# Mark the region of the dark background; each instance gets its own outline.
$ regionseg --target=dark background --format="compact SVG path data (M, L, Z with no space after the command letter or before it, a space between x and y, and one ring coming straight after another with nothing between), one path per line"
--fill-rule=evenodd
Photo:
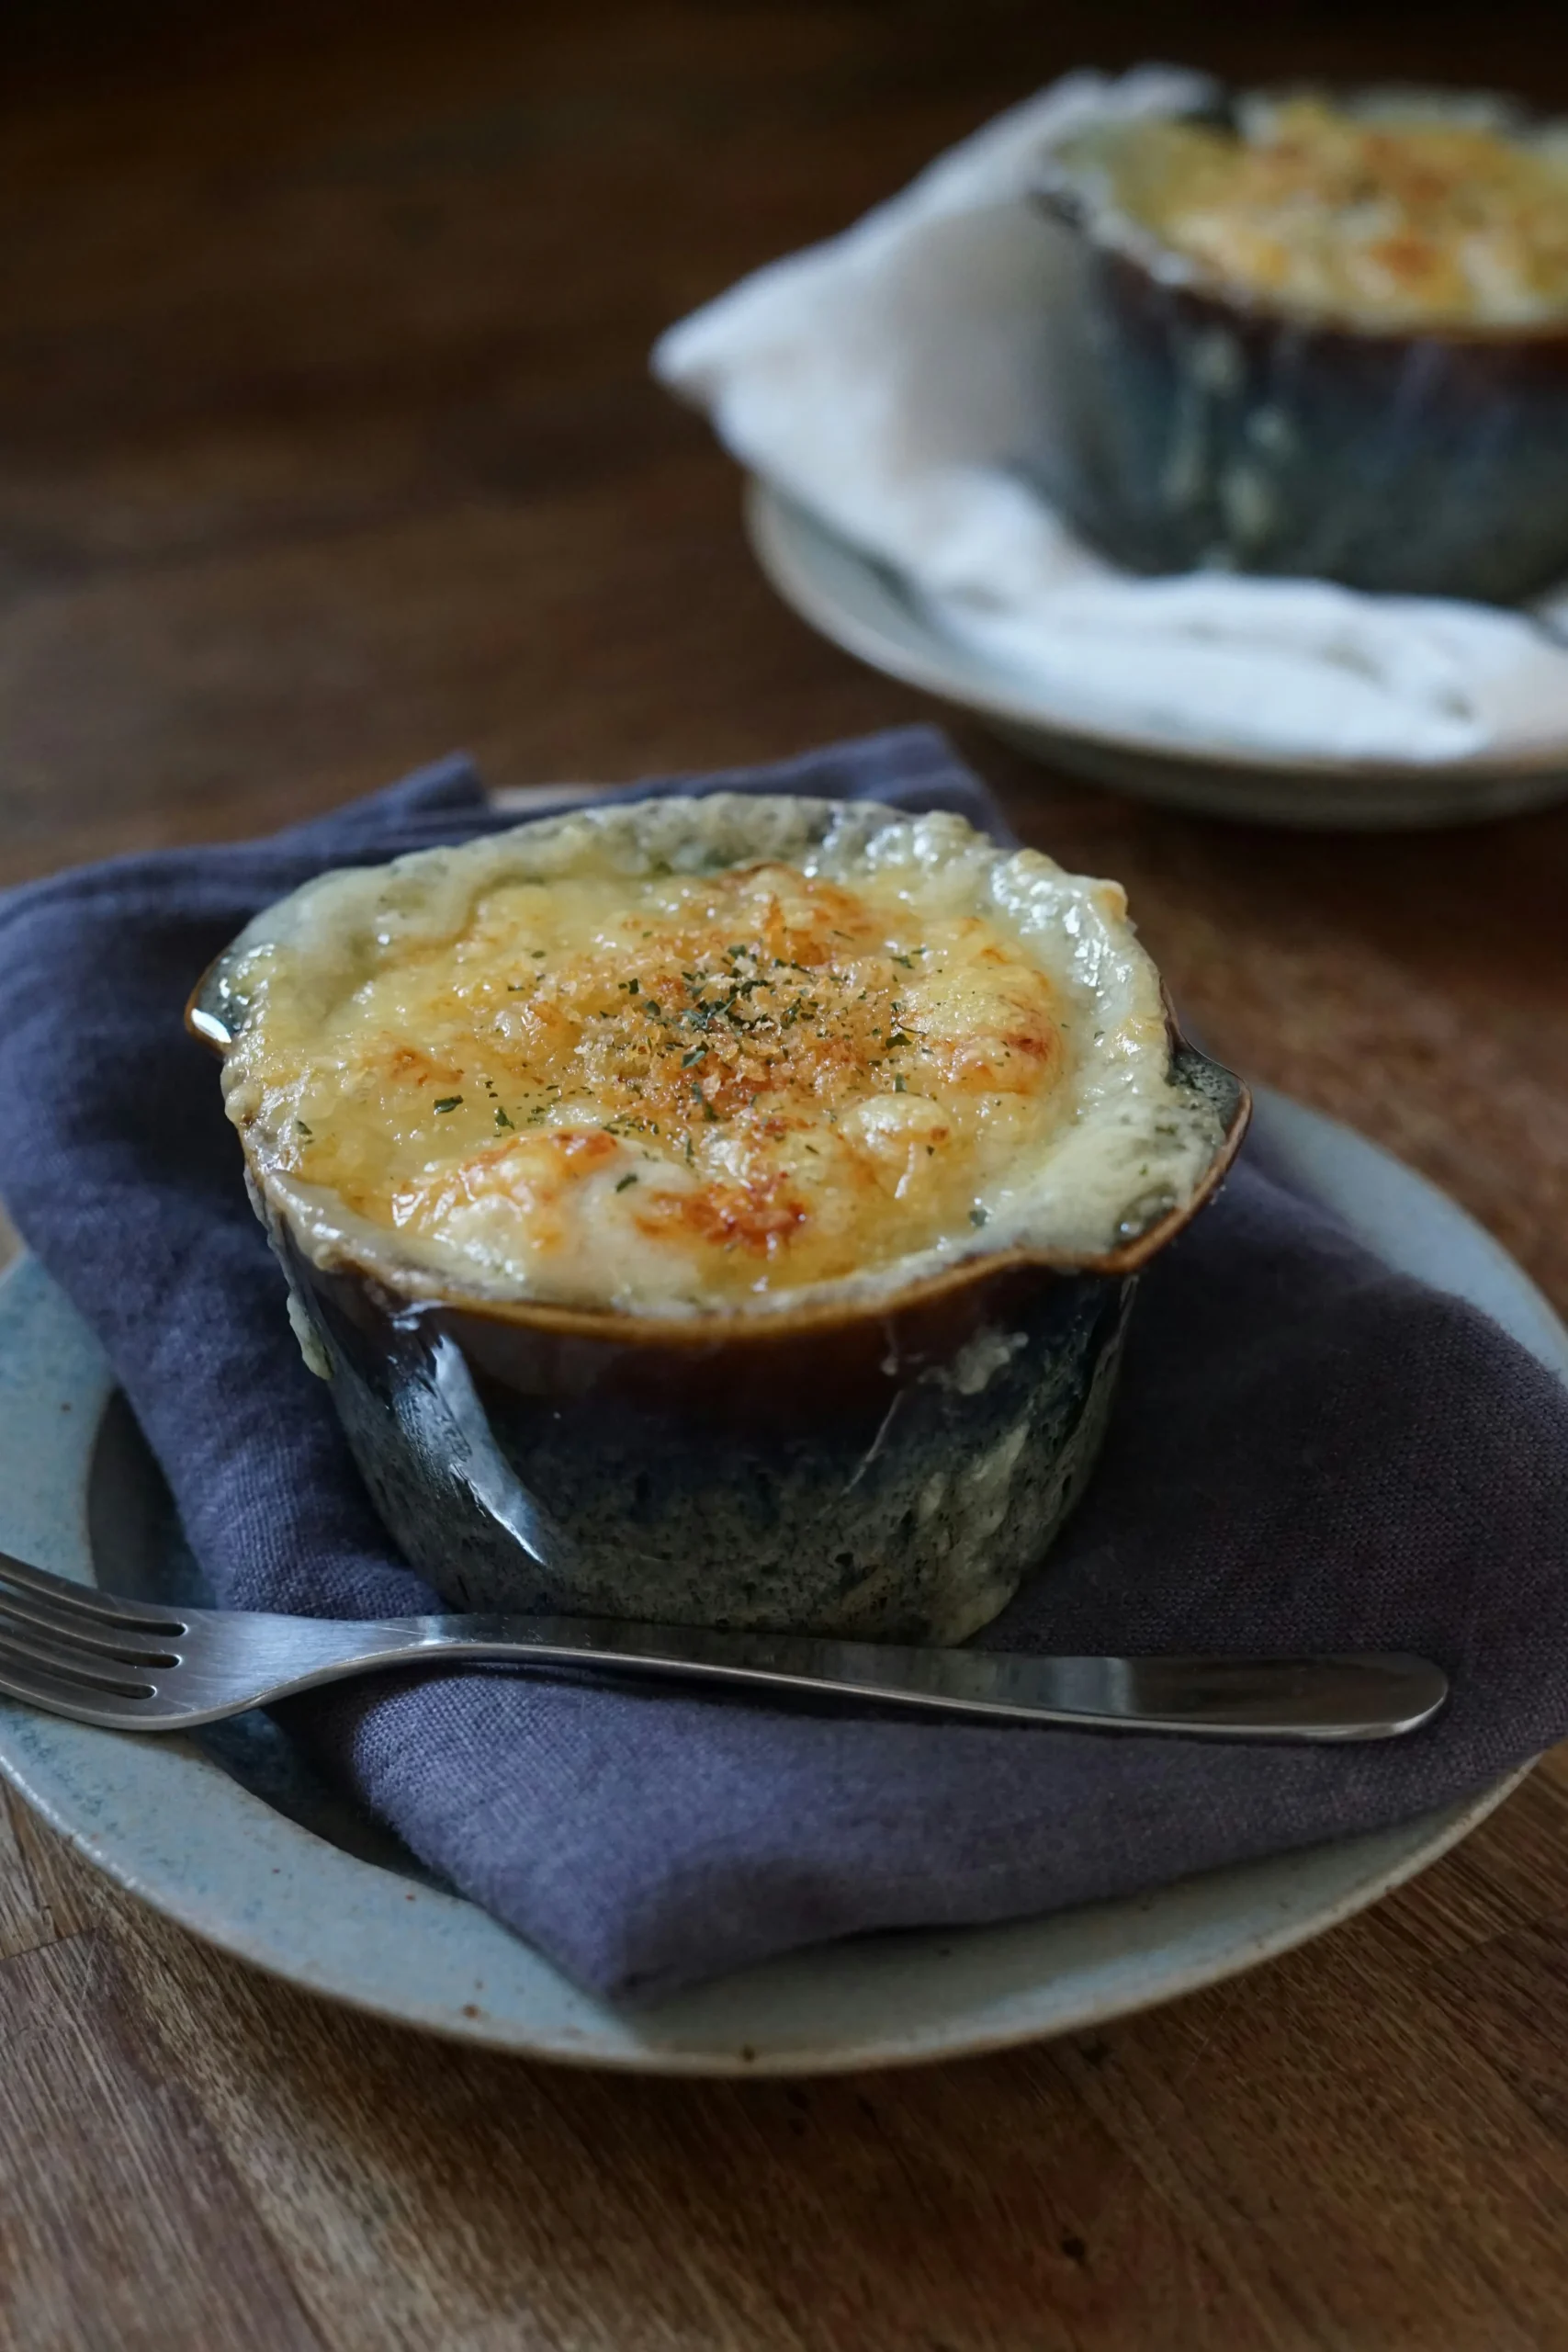
M1243 71L1250 56L1271 67L1284 45L1294 46L1304 71L1334 70L1337 62L1358 74L1379 60L1407 76L1460 74L1472 81L1529 85L1561 14L1548 0L1428 0L1421 6L1386 0L1358 6L1355 0L1227 0L1205 7L1189 0L1068 0L1049 7L1040 0L861 0L852 7L750 5L750 0L714 0L699 13L728 20L852 16L897 21L911 49L962 49L1031 72L1042 58L1050 72L1066 57L1114 63L1159 55ZM16 59L74 61L90 54L117 62L154 41L261 46L272 38L354 26L368 33L423 23L434 31L486 17L525 34L548 21L597 17L608 45L627 11L516 5L414 6L410 0L264 0L243 9L218 12L208 0L10 0L3 50Z
M909 701L805 644L734 553L734 487L704 431L648 382L645 354L659 329L750 266L844 224L953 139L1072 64L1169 57L1251 79L1310 73L1484 79L1568 105L1568 40L1561 9L1520 6L1177 5L1021 0L537 6L435 0L8 0L0 21L0 881L89 852L194 831L239 831L320 805L464 740L513 781L736 759L908 710Z

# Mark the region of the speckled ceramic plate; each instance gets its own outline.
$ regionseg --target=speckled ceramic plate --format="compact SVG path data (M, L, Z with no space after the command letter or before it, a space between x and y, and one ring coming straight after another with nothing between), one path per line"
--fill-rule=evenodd
M748 484L746 523L753 551L774 589L812 627L870 666L972 712L1005 739L1032 756L1145 798L1224 817L1303 829L1389 830L1429 827L1496 819L1568 797L1568 744L1491 763L1484 758L1427 764L1320 759L1250 749L1227 740L1165 731L1115 711L1030 684L942 632L894 571L854 549L805 509L759 481Z
M384 1832L312 1777L276 1727L255 1715L187 1741L97 1732L0 1702L0 1770L90 1861L197 1934L297 1984L391 2018L513 2052L667 2073L809 2072L931 2060L1084 2028L1228 1976L1301 1942L1365 1906L1439 1856L1499 1803L1514 1781L1400 1828L1196 1879L1146 1897L1001 1927L868 1937L742 1972L646 2013L619 2015L576 1990L529 1947L423 1874ZM186 1591L193 1573L162 1487L92 1337L37 1264L23 1259L0 1283L0 1544L62 1572L149 1595ZM1258 1104L1258 1138L1389 1262L1474 1301L1567 1380L1568 1334L1509 1257L1452 1204L1397 1162L1342 1127L1264 1092Z

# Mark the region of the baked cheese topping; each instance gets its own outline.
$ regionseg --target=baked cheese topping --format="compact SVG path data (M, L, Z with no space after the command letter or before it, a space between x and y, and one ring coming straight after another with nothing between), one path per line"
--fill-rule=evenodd
M1115 885L1079 883L1032 854L1001 854L955 819L881 820L869 842L796 841L795 850L685 873L636 842L631 809L590 813L387 868L393 912L375 912L376 875L332 876L300 898L276 938L241 948L231 984L248 1007L225 1069L228 1105L267 1177L330 1238L379 1236L419 1266L457 1272L481 1291L634 1309L730 1308L976 1248L983 1232L1052 1207L1066 1247L1100 1248L1191 1190L1214 1145L1213 1114L1168 1084L1163 1007ZM672 809L703 843L717 803L662 803L642 830L671 832ZM756 803L726 799L721 831L735 830ZM1046 900L1055 909L1051 954L1039 949Z
M1568 139L1510 137L1493 121L1422 114L1416 103L1353 112L1308 98L1251 105L1238 132L1197 122L1149 121L1074 142L1080 161L1098 150L1109 165L1115 197L1130 216L1213 278L1302 311L1337 315L1371 326L1522 324L1568 316Z

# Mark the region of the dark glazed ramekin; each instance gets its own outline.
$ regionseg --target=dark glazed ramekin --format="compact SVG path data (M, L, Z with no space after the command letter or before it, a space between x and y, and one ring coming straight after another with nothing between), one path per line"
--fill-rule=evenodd
M1068 165L1049 164L1037 193L1047 229L1060 244L1064 280L1053 315L1039 442L1024 457L1024 469L1072 526L1120 564L1148 574L1211 568L1324 579L1368 591L1520 602L1568 574L1568 324L1382 329L1291 311L1212 281L1127 225ZM1207 121L1244 103L1230 99L1200 109ZM1498 126L1529 129L1522 111Z
M254 1169L251 1191L289 1283L291 1313L313 1368L321 1373L379 1515L411 1562L456 1609L594 1615L943 1644L960 1642L998 1612L1045 1552L1089 1477L1104 1431L1137 1272L1186 1226L1218 1185L1244 1135L1250 1102L1241 1083L1172 1035L1173 1075L1213 1104L1223 1134L1193 1199L1100 1257L1066 1263L1021 1246L997 1250L874 1303L684 1319L429 1295L429 1275L409 1291L344 1253L321 1265Z

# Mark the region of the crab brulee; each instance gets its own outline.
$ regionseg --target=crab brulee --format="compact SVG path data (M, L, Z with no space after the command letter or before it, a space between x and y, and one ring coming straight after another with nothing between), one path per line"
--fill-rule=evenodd
M784 797L721 795L612 804L315 881L257 918L203 983L190 1018L224 1054L224 1090L258 1207L288 1279L295 1329L330 1392L373 1499L411 1561L457 1605L955 1642L997 1614L1083 1488L1104 1428L1136 1272L1212 1192L1246 1124L1246 1090L1177 1039L1117 886L1071 876L1037 853L1000 849L956 817Z
M253 1008L226 1065L228 1113L308 1227L386 1250L477 1292L633 1311L743 1310L916 1261L936 1264L1022 1230L1066 1253L1093 1253L1188 1197L1214 1148L1213 1107L1171 1080L1165 1013L1156 976L1129 927L1120 888L1068 876L1036 853L1000 854L954 817L884 821L872 850L860 808L814 842L733 854L734 804L716 799L589 814L314 884L233 961L229 983Z

